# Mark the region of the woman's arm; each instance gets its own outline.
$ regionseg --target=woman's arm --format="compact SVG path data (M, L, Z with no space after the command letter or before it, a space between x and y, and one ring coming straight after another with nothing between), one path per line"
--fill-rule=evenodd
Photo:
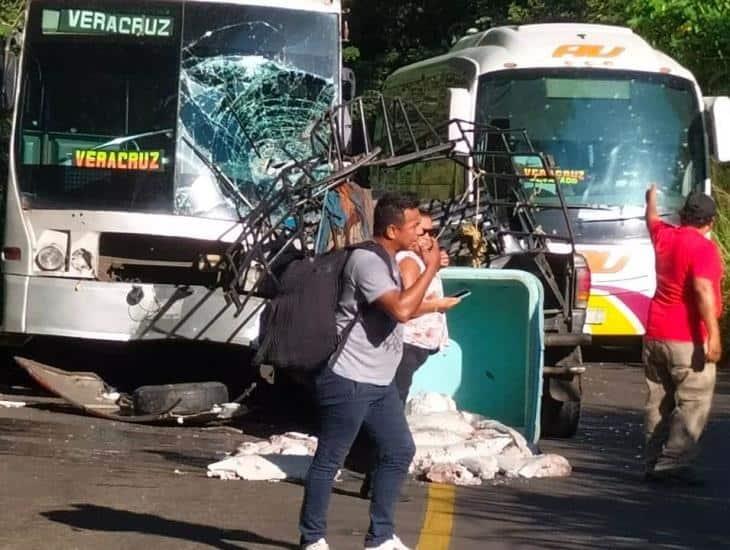
M434 298L431 299L425 298L418 307L411 317L412 318L418 317L430 313L442 313L447 311L459 303L461 299L450 297ZM413 285L420 275L420 268L416 260L407 256L398 263L404 289L408 289Z

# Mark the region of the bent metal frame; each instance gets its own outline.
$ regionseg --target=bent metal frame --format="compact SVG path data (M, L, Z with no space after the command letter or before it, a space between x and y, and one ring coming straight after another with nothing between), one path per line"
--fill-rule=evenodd
M501 261L515 254L529 254L566 315L570 315L569 305L562 294L545 256L549 241L566 243L574 253L574 240L565 200L555 172L553 159L535 149L525 129L503 129L462 120L449 120L438 126L432 125L413 104L402 98L386 98L378 93L336 106L325 113L313 126L310 134L312 157L303 159L291 155L287 163L273 168L279 172L272 183L261 195L257 204L247 202L248 212L240 217L240 234L215 266L201 261L201 268L218 270L218 285L240 316L253 296L271 297L276 291L281 270L292 256L314 255L327 194L352 178L360 170L372 168L396 169L413 163L449 159L465 167L472 183L463 193L447 200L432 200L426 205L440 228L439 241L453 254L473 257L472 265L499 267ZM539 189L528 192L521 182L535 177L519 167L526 161L555 186L556 205L536 205L534 200ZM535 220L534 211L538 209L559 209L565 221L565 234L545 234ZM189 293L182 284L149 323L146 330L151 330L173 303ZM474 229L471 243L463 238L466 225ZM520 244L516 250L506 248L506 237ZM258 314L260 307L248 313L241 326ZM375 137L369 120L380 119ZM509 212L509 223L505 222L504 212ZM481 256L474 251L482 248Z

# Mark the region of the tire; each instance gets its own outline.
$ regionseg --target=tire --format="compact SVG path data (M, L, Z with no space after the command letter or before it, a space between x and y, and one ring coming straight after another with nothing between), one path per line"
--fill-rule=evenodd
M142 386L133 392L133 401L135 414L141 415L162 413L175 405L171 412L178 414L193 414L208 411L216 404L228 403L229 399L228 391L225 385L219 382L202 382L200 383L190 383Z
M581 401L559 401L553 398L549 395L545 395L542 400L541 423L541 433L543 437L564 438L568 438L572 437L576 434L579 424L581 408Z

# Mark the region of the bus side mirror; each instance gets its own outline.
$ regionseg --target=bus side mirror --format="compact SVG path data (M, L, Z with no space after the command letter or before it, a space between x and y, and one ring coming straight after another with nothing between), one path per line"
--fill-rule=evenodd
M355 98L356 79L354 71L344 66L341 71L341 90L342 104L337 110L338 125L340 129L340 137L342 144L345 149L352 148L353 132L353 117L356 118L357 114L353 114L353 105L346 105Z
M0 80L0 109L5 112L11 112L15 106L15 102L17 89L17 80L19 69L19 62L21 46L19 32L14 32L3 39L2 46L3 57L2 62L2 74Z
M473 120L472 111L473 111L471 94L469 90L464 88L449 88L449 124L448 135L449 141L455 142L453 152L466 155L469 154L473 144Z
M715 160L719 163L726 163L730 162L730 98L726 96L717 96L719 97L705 98L706 110L709 120L709 136Z
M353 70L347 67L342 67L342 101L345 102L350 101L355 98L356 90L356 79L355 74Z

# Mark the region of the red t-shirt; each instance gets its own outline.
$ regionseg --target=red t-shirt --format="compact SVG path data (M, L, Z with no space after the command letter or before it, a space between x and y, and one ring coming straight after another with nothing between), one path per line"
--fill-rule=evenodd
M720 315L722 308L721 282L723 275L723 263L717 245L692 227L686 226L676 227L660 221L655 221L649 226L656 256L657 289L650 305L646 333L647 337L662 340L703 343L707 337L707 331L700 317L693 286L693 278L704 278L710 280L715 288L717 314Z

